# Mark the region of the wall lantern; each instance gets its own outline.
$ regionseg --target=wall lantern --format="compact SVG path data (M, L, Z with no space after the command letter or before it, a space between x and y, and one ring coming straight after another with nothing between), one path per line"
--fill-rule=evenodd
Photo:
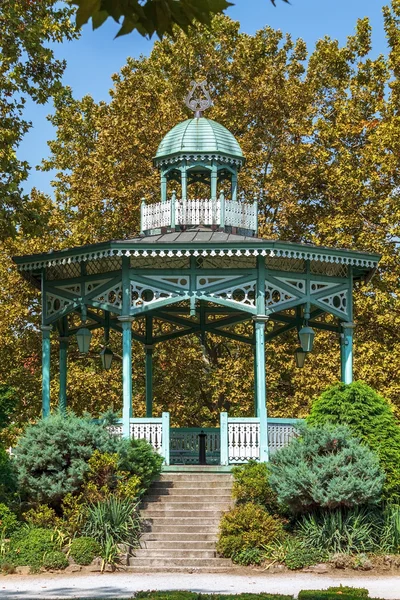
M100 355L102 365L103 369L108 370L111 368L112 361L114 355L112 350L106 346L101 350Z
M76 335L79 351L84 354L86 354L89 352L90 344L91 339L92 335L90 331L87 327L82 327L77 331Z
M297 368L303 368L304 366L306 355L307 353L300 347L298 348L297 348L295 352L295 356L296 364Z
M310 352L312 351L315 334L314 330L306 324L298 333L301 347L304 352Z

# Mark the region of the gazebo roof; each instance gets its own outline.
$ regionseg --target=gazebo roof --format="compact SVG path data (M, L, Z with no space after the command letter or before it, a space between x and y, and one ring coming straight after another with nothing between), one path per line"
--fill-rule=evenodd
M330 248L308 244L258 238L220 231L214 231L202 226L188 230L148 236L139 236L122 240L113 240L46 253L12 257L24 276L31 282L40 281L40 273L43 268L54 267L61 271L70 272L72 266L78 267L80 263L91 263L102 260L107 271L106 263L110 261L115 263L114 268L118 268L117 261L124 256L132 257L130 262L144 258L162 260L193 256L215 258L225 257L231 260L233 269L235 260L244 257L266 256L267 262L311 261L319 263L332 271L333 266L352 265L354 278L368 280L373 274L380 259L380 254L344 249Z
M238 159L240 163L244 163L244 157L239 144L233 134L221 124L210 119L201 116L186 120L178 124L167 133L162 140L159 146L154 160L155 164L159 164L169 158L175 157L177 159L191 155L208 155L226 157L234 159Z

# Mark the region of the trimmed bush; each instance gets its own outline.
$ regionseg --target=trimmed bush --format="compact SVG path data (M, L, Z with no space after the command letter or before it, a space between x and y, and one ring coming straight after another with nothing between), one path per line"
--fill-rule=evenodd
M0 503L0 532L7 538L11 536L20 526L16 515L4 504Z
M25 528L21 529L11 537L9 547L5 558L14 565L19 566L30 566L32 571L37 571L43 564L44 556L58 549L57 544L54 539L54 535L52 531L48 529L38 528Z
M59 551L53 551L48 553L44 556L42 565L45 569L52 570L63 570L70 564L66 556L63 552Z
M235 507L223 516L220 523L219 537L217 545L217 549L219 553L226 557L232 557L242 551L257 548L261 549L283 535L283 529L280 520L272 516L262 507L253 503L249 503Z
M347 424L355 435L379 456L380 463L386 474L386 479L384 487L384 494L387 499L400 503L400 428L389 402L365 383L361 382L355 382L348 385L342 383L334 385L324 392L314 403L307 421L312 427L328 423L339 424Z
M100 544L93 538L87 537L81 537L73 540L70 547L70 555L77 564L82 565L88 565L92 562L95 557L100 556L102 552L102 548Z
M384 475L376 455L352 436L351 430L346 426L336 426L327 425L316 427L301 426L301 437L292 439L289 445L276 452L272 458L270 465L270 485L277 494L279 502L288 506L293 513L310 512L323 508L331 510L342 507L351 507L379 502L384 481Z
M82 486L88 468L88 462L94 451L98 449L102 452L113 452L118 442L110 436L104 427L94 423L88 418L79 418L72 414L65 415L55 414L39 421L34 425L28 427L19 442L16 449L17 458L18 478L20 486L32 501L48 503L53 506L59 506L65 494L78 492Z
M278 506L276 493L272 489L269 482L269 478L270 472L267 463L260 463L254 460L250 460L247 464L233 467L232 472L234 480L232 492L235 499L239 502L252 502L263 506L272 514L278 513Z
M366 595L364 595L364 590L355 588L344 587L343 591L339 588L330 588L326 590L306 590L300 591L298 596L298 600L338 600L340 597L340 600L368 600L368 590Z
M119 457L118 464L118 469L131 475L137 477L140 481L141 488L139 493L142 494L146 492L153 480L159 477L164 459L159 453L155 451L151 445L146 440L138 439L133 439L129 440L121 440L118 447L118 453Z

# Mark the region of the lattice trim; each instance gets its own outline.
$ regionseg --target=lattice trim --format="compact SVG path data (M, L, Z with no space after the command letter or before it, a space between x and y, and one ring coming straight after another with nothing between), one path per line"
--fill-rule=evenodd
M173 298L180 296L179 292L173 292L164 290L154 286L150 286L142 283L131 281L131 308L137 308L155 303L161 300Z
M255 306L255 297L256 281L230 287L223 290L216 291L211 293L204 292L207 297L212 298L219 298L228 300L235 303L239 305Z
M160 283L165 283L172 286L179 288L183 290L188 290L190 285L190 280L188 276L183 276L179 277L175 276L156 276L146 275L146 279L150 279Z
M219 276L197 276L197 290L203 290L212 287L215 285L231 282L242 277L242 275L236 276Z
M46 316L49 317L62 312L65 308L73 304L73 300L62 297L52 293L46 293Z
M274 284L266 282L265 287L265 304L267 308L274 306L282 305L293 300L298 299L298 296L291 294L285 290Z
M323 298L319 298L318 301L329 306L332 309L344 315L347 315L348 299L348 289L343 291L337 292Z
M115 308L122 308L122 284L118 284L111 287L103 292L99 295L92 298L89 302L96 302L109 305Z
M290 288L301 294L305 294L306 292L306 281L303 279L287 278L279 277L275 277L276 280L280 281L286 285Z
M336 286L340 285L340 284L333 282L322 282L314 280L310 281L310 293L313 295Z

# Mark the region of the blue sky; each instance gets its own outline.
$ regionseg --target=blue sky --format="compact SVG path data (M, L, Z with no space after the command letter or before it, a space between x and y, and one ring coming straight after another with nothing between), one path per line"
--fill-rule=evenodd
M357 19L367 16L370 18L373 30L373 55L387 52L387 48L383 28L382 7L385 3L380 0L292 0L290 5L277 1L277 7L273 7L269 0L230 0L236 4L226 13L240 22L242 31L251 34L265 25L291 33L294 38L302 37L311 51L317 40L327 35L344 43L348 35L353 33ZM112 74L119 71L125 63L128 56L137 56L150 54L154 41L147 41L137 34L133 34L114 39L118 26L110 21L94 33L89 25L83 27L81 39L75 41L57 45L55 51L57 57L66 59L67 67L64 78L64 83L71 86L75 97L80 98L86 94L92 95L96 101L108 100ZM51 174L37 172L34 167L48 154L47 140L54 138L54 130L45 117L52 109L51 105L43 106L36 106L32 103L27 104L26 117L33 122L33 127L24 139L17 156L28 161L32 166L31 174L25 186L27 192L34 186L51 195Z

